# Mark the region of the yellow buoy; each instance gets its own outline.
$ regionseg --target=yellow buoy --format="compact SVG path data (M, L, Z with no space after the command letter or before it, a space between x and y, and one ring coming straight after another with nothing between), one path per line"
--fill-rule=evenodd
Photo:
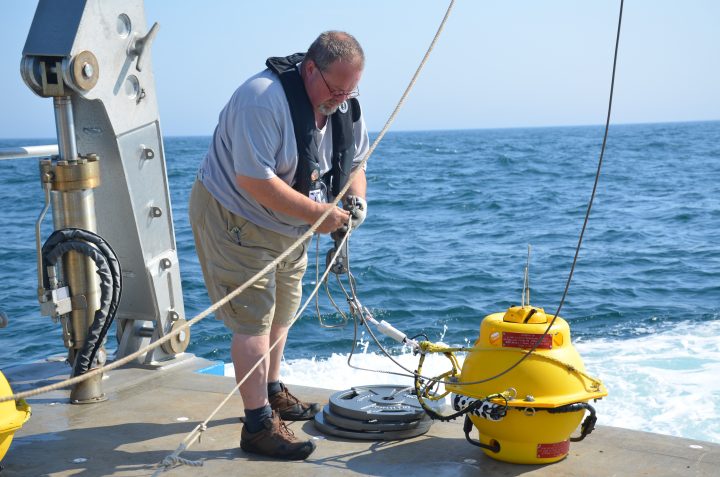
M17 401L8 401L0 403L0 460L1 462L9 448L15 432L20 429L25 422L29 419L31 412L30 406L23 400ZM0 396L8 396L13 394L12 390L3 373L0 371Z
M569 451L570 437L581 422L585 412L584 403L608 395L600 381L587 374L580 356L571 344L569 327L566 321L558 316L548 333L544 334L552 318L541 308L529 306L510 307L507 312L491 314L484 319L481 325L479 338L465 359L457 384L446 384L446 390L471 398L480 399L504 393L504 398L492 398L492 402L507 406L506 415L500 420L494 421L470 414L470 418L478 430L484 453L495 459L512 463L539 464L555 462L565 457ZM486 380L499 374L516 364L537 342L537 349L520 363L502 376L477 384L461 384Z

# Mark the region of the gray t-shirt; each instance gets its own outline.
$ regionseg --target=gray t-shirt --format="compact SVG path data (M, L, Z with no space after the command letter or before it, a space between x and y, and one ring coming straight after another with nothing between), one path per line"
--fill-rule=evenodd
M299 219L268 209L257 202L244 190L237 186L235 175L241 175L259 179L279 178L291 186L294 182L298 159L297 146L288 102L280 81L274 73L267 69L250 78L238 88L220 114L209 150L200 167L199 178L210 193L228 210L260 226L291 237L299 236L307 231L310 225ZM320 167L323 174L331 169L332 147L331 121L327 121L325 128L316 131L318 136ZM360 127L354 128L356 154L353 163L353 169L360 162L369 149L369 141L366 126L361 115Z

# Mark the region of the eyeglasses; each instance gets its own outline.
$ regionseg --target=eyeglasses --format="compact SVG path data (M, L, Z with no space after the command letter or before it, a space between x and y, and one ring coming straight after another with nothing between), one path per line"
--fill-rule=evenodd
M331 95L336 98L345 97L349 99L359 96L359 89L357 86L351 91L333 90L329 85L324 77L322 72L319 67L317 70L320 74L322 79Z

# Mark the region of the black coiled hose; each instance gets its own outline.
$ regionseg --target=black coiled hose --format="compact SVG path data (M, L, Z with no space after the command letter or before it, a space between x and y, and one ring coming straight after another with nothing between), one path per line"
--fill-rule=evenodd
M74 251L82 254L93 260L97 267L97 273L100 278L100 307L96 312L82 349L75 359L73 366L73 376L82 375L89 370L100 348L115 317L121 296L122 280L120 265L115 253L106 241L97 234L83 229L73 228L67 228L56 231L47 239L42 248L43 288L50 288L47 266L56 266L57 261L67 252Z

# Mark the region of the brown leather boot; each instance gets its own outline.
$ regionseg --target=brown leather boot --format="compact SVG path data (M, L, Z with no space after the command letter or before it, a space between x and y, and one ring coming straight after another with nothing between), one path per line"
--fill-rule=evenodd
M270 406L274 411L278 412L280 417L285 420L291 421L308 420L312 419L323 408L317 403L309 403L303 402L290 393L286 386L281 382L281 391L270 396L269 397Z
M317 448L312 440L302 441L296 438L276 412L273 412L272 417L267 419L263 423L264 429L254 433L247 431L244 425L242 429L240 446L243 451L275 458L287 460L301 460L305 459Z

